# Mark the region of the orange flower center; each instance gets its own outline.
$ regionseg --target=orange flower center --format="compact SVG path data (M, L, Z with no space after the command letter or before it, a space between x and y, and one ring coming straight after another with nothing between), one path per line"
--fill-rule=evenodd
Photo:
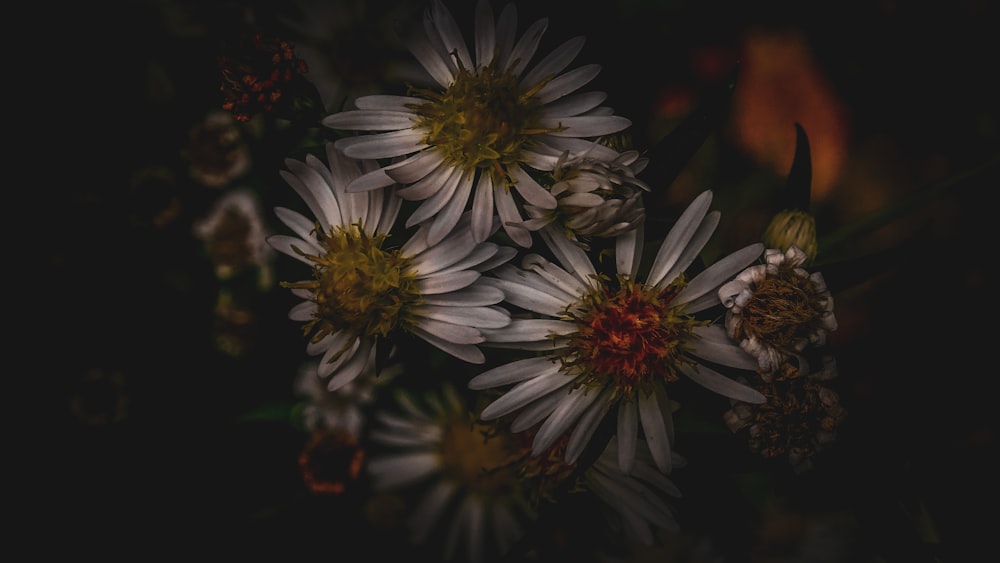
M627 394L636 388L646 390L657 380L676 381L679 377L679 369L682 362L689 362L684 355L688 343L693 337L693 329L703 323L684 313L682 307L672 306L671 302L684 284L683 279L662 290L637 284L624 277L619 277L617 289L604 283L584 297L571 314L580 328L568 348L569 352L563 359L564 371L586 375L586 383L604 386L610 380L620 394Z

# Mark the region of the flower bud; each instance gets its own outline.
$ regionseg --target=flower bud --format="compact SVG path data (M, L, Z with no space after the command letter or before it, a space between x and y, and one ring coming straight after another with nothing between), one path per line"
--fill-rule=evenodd
M815 218L807 212L799 210L791 209L782 211L774 216L762 235L762 241L766 247L779 249L783 252L787 251L789 247L793 245L797 246L805 252L807 257L806 263L811 263L815 258L817 251L817 242Z

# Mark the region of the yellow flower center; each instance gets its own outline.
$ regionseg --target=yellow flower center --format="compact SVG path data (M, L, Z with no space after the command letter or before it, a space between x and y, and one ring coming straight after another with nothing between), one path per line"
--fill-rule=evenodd
M684 313L681 307L672 306L671 301L685 284L682 279L661 290L634 283L626 277L619 276L617 289L603 283L586 295L570 314L577 322L579 329L572 339L563 362L564 371L585 375L585 383L604 386L610 380L619 395L629 394L634 388L649 392L651 385L658 380L670 382L679 379L679 369L684 362L693 363L683 355L693 337L693 328L706 324Z
M515 466L511 463L519 457L519 447L508 433L497 433L491 426L473 422L461 417L445 425L441 446L442 463L447 474L472 492L488 496L508 494L516 485Z
M744 322L740 326L740 338L754 336L781 350L794 351L797 344L806 339L815 331L822 327L822 317L825 312L824 302L814 284L808 277L798 274L790 267L780 267L777 276L768 276L758 283L751 298L741 313Z
M312 281L293 283L282 283L285 288L310 290L318 308L314 318L303 327L306 334L313 332L312 340L316 342L329 334L345 330L358 336L373 337L384 337L397 328L405 328L412 321L407 310L421 300L415 273L411 267L411 260L398 250L384 251L381 247L387 235L369 236L358 224L347 227L336 226L328 233L320 233L319 241L326 251L322 256L305 255L314 264Z
M420 116L419 126L428 131L424 141L443 153L454 164L466 170L477 168L492 170L502 174L506 164L520 161L520 151L531 135L555 131L539 127L540 109L542 105L534 95L548 80L543 81L526 90L519 87L519 77L497 68L497 62L473 71L461 67L454 82L442 93L425 90L415 90L429 101L413 108Z

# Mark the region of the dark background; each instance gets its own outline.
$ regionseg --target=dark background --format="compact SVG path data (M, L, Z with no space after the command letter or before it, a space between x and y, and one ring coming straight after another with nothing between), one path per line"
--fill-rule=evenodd
M791 119L805 124L816 157L833 153L834 165L813 177L826 190L813 198L824 233L942 185L951 186L886 227L867 232L830 255L833 262L892 251L853 279L844 268L835 295L840 328L831 336L839 366L838 391L849 414L834 446L808 475L794 477L779 467L763 481L751 479L762 468L731 443L690 440L688 469L674 478L685 493L680 520L694 538L710 538L724 561L960 562L986 560L994 543L996 498L995 331L994 205L1000 137L1000 89L996 86L997 4L991 1L798 3L631 1L595 6L553 0L518 3L521 24L548 16L547 46L581 33L589 38L577 61L604 65L593 89L605 90L617 113L633 119L636 146L650 148L739 62L733 110L716 128L683 176L651 200L650 213L670 214L697 189L714 188L724 217L716 243L732 248L752 241L762 226L770 194L781 185L794 149ZM352 558L357 553L393 553L360 519L358 497L314 498L305 493L295 462L305 437L289 423L239 421L260 406L291 400L291 380L304 354L299 329L284 316L293 301L280 287L254 296L257 315L247 354L235 359L215 348L213 308L220 283L189 228L219 193L181 180L175 193L136 193L130 182L136 170L153 164L183 170L180 152L191 127L220 102L216 59L221 39L236 33L249 9L264 26L283 6L265 2L145 2L62 6L38 35L30 59L46 76L46 111L58 123L37 153L46 161L28 189L34 223L20 242L41 265L21 274L23 297L46 304L33 317L37 345L16 377L42 381L42 391L12 400L27 409L28 451L17 460L31 478L22 515L31 535L65 542L80 554L143 557L169 549L219 548L231 555L276 547L284 560L300 554ZM86 424L69 409L89 370L124 374L127 416L112 424ZM751 56L751 37L788 37L796 37L800 65L769 75L767 63ZM258 150L253 166L268 208L295 200L276 173L287 154ZM786 535L813 525L834 531L813 557ZM174 195L184 203L176 220L163 229L142 221ZM743 94L742 84L777 77L786 86ZM471 21L471 3L450 2L461 26ZM699 561L693 549L660 560ZM277 279L294 279L278 258ZM784 138L777 152L764 144Z

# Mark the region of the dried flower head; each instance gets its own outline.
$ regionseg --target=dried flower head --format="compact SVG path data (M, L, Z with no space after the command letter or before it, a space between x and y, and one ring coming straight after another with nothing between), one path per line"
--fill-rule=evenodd
M767 249L764 254L765 263L750 266L719 289L718 296L727 309L725 322L728 335L746 351L757 358L760 370L766 374L775 370L788 358L801 352L809 345L819 346L825 344L828 332L837 329L837 322L833 312L833 298L820 272L811 273L801 267L808 256L794 244L786 251Z
M830 357L824 357L820 370L810 373L808 364L798 359L784 361L769 379L758 378L751 385L762 393L767 399L766 403L754 404L733 400L732 407L723 415L727 425L734 433L746 428L749 448L767 460L786 456L796 471L803 471L811 467L816 454L835 439L837 430L846 413L836 392L824 384L837 376L836 362Z

